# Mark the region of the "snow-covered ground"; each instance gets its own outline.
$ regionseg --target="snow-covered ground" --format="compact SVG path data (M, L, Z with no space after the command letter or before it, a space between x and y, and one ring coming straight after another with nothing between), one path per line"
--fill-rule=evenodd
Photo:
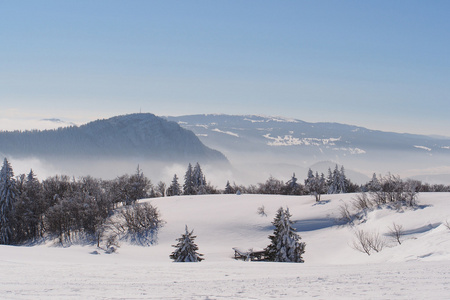
M296 299L450 299L450 231L444 224L450 220L450 193L430 193L419 195L420 208L400 211L389 209L378 209L368 213L363 222L356 222L354 226L343 225L336 222L339 206L345 202L350 202L355 195L325 195L321 203L315 203L314 198L307 196L231 195L184 196L148 200L159 209L166 223L159 233L158 244L150 247L133 246L122 242L116 254L107 254L93 246L57 247L51 244L31 247L0 246L0 299L241 299L271 299L275 298ZM296 228L306 245L304 264L237 261L233 259L233 247L258 250L269 245L268 235L272 233L271 222L279 206L289 207ZM173 263L169 257L176 239L184 232L185 225L194 230L199 250L206 260L199 263ZM388 245L381 251L369 256L352 248L355 230L378 232ZM401 246L387 235L394 222L405 230ZM257 215L257 208L265 206L267 217Z

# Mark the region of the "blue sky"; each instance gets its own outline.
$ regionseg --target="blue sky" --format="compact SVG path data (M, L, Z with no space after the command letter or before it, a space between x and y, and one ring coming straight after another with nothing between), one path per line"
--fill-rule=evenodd
M177 115L203 113L256 114L283 116L314 122L325 121L359 125L374 129L414 133L450 135L450 1L157 1L0 1L0 102L0 126L6 126L5 120L22 122L38 118L59 118L79 122L140 111L163 115Z

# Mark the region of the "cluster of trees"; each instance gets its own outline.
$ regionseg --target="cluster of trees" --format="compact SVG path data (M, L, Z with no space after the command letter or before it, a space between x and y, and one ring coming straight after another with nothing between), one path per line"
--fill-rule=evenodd
M388 191L394 188L402 190L410 189L416 193L423 192L450 192L450 186L439 184L432 185L416 180L409 179L405 181L398 176L394 176L390 174L384 176L373 174L372 178L368 183L361 185L356 184L346 177L344 167L339 168L337 164L333 171L329 167L327 176L309 169L304 184L300 184L294 173L286 183L271 176L265 182L247 186L239 185L230 185L229 180L226 184L225 188L222 192L226 194L230 193L261 194L300 195L311 195L315 197L316 201L320 201L321 195L326 194L351 193L366 192L379 190L382 191Z
M117 233L132 234L136 227L130 226L130 218L126 219L124 212L133 212L132 216L139 225L143 231L154 231L162 225L157 211L150 209L145 204L137 205L136 200L147 197L155 193L150 181L145 177L139 167L135 174L122 176L112 180L100 180L88 176L77 179L66 176L54 176L40 182L31 169L28 175L22 174L15 177L12 167L5 157L0 173L0 244L17 244L36 241L49 237L58 238L61 243L73 241L78 238L89 239L99 244L107 228L112 226L111 219L116 212L118 206L132 207L127 210L121 208L119 217L114 216L118 223L113 227L122 230ZM142 222L145 218L154 220Z
M175 174L170 185L167 190L166 193L167 196L187 195L216 194L221 193L209 183L207 183L206 178L198 161L194 167L189 162L184 178L184 182L182 188L178 180L178 176Z
M311 169L308 170L307 177L304 181L304 184L299 183L298 179L294 173L290 179L286 183L271 176L267 179L265 183L258 183L258 185L242 186L235 185L231 186L229 182L227 182L224 193L234 193L238 192L250 194L269 194L292 195L315 195L316 201L320 201L320 196L324 194L330 194L356 192L360 191L361 187L353 183L346 177L343 165L339 170L337 164L334 170L329 169L327 178L323 173L319 174L316 170L315 174Z

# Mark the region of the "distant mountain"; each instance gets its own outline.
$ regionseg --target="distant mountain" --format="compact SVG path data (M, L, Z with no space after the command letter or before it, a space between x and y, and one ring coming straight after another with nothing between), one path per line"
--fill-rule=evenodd
M173 162L194 162L198 161L207 162L215 161L228 162L222 153L205 146L194 133L181 127L177 123L169 121L151 114L131 114L95 121L78 127L74 126L56 129L57 130L0 132L0 153L18 158L31 157L43 158L51 160L62 159L78 159L83 158L94 159L99 159L135 157L148 160L167 160Z
M295 119L250 115L241 116L231 115L191 115L175 117L166 117L168 120L178 122L181 126L194 132L206 145L222 152L234 163L240 160L247 165L262 163L268 164L291 165L291 170L297 165L301 171L320 161L332 161L344 165L348 170L352 168L369 176L374 172L381 173L391 172L402 174L412 169L417 170L438 166L446 165L450 167L450 139L438 138L429 136L378 131L356 126L334 123L310 123Z

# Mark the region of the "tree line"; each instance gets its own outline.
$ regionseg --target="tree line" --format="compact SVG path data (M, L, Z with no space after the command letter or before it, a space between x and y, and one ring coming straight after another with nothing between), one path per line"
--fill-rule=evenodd
M147 203L137 205L136 200L152 196L156 193L150 182L138 167L136 173L132 175L124 175L112 180L102 180L87 176L76 179L65 175L58 175L39 181L32 169L27 175L23 174L15 176L9 161L5 158L0 173L0 244L21 244L27 242L36 242L46 238L57 238L61 243L73 241L77 239L87 239L99 243L107 227L113 229L117 236L127 237L131 235L139 239L153 233L163 224L156 209ZM116 210L120 206L128 209ZM151 243L151 239L147 239L145 243Z
M413 203L417 192L450 191L450 186L425 184L419 181L411 180L404 181L397 176L389 175L383 177L374 175L370 181L363 185L356 185L346 177L344 167L329 169L327 176L309 170L303 183L296 178L294 173L286 183L271 176L266 182L248 186L226 183L225 188L221 190L211 185L207 180L199 163L189 164L184 176L184 180L181 184L176 173L168 187L162 180L155 185L146 177L138 166L135 173L131 175L126 174L111 180L104 180L86 176L76 178L63 175L56 175L40 181L31 169L29 173L15 176L9 161L5 157L0 173L0 244L18 244L37 241L50 237L58 238L61 243L85 237L99 244L108 228L116 233L116 237L126 237L141 243L151 244L159 227L163 224L156 209L147 204L135 205L138 199L168 196L231 193L266 194L297 195L313 195L318 202L322 194L329 194L355 192L370 192L371 199L361 198L360 205L381 204L401 201Z

